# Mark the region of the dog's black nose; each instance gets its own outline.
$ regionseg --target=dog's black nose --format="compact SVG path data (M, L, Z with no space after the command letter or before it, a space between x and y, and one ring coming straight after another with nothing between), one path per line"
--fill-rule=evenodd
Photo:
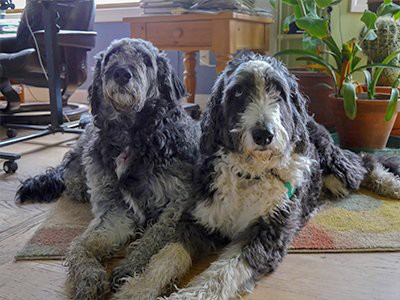
M252 134L253 139L256 144L260 146L265 146L270 144L271 143L274 136L274 132L272 128L267 127L265 128L259 128L253 129Z
M128 68L120 67L114 71L113 75L115 82L121 85L127 84L132 77L132 75Z

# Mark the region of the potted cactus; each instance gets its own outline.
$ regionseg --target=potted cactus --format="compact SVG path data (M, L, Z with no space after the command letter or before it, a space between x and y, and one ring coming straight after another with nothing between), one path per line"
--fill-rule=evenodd
M315 13L307 14L302 7L313 5L317 2L322 2L326 4L334 3L334 0L295 0L289 5L300 5L302 16L296 19L297 26L305 31L312 37L319 40L326 45L326 52L331 58L325 57L303 49L292 49L281 51L275 56L288 55L297 55L299 60L310 62L313 68L318 68L327 72L335 82L335 88L330 98L332 110L336 114L334 118L341 145L347 148L358 148L379 149L385 147L398 110L398 97L399 93L396 81L389 95L380 95L376 93L376 85L384 69L400 70L400 67L392 63L400 53L399 49L391 53L381 63L362 64L362 45L365 40L373 40L377 38L376 31L376 22L379 16L400 16L400 6L394 4L389 0L385 0L376 13L366 10L360 18L366 28L358 38L353 38L339 46L331 34L328 22L320 17ZM365 76L367 93L362 93L361 85L354 79L355 72L362 72Z
M375 40L363 40L362 47L363 51L368 57L369 62L376 63L382 62L386 57L400 48L400 23L392 17L388 16L377 18L376 24L375 22L376 27L375 31L377 36ZM384 69L377 83L378 85L376 89L380 93L385 93L390 94L392 85L400 77L400 71L395 69ZM400 116L398 116L395 121L391 134L400 136ZM398 56L391 62L396 65L400 65L400 57Z

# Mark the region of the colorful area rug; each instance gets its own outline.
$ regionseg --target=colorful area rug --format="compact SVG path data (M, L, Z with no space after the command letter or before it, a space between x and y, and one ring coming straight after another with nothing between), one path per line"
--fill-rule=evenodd
M322 208L298 235L291 247L291 252L364 252L387 251L400 251L400 201L382 197L368 191L363 190L350 196L345 199L334 202L330 202Z
M325 205L299 234L291 247L290 252L310 252L362 252L385 251L400 251L400 201L380 197L367 191L362 190L361 192L352 194L348 198ZM72 202L67 199L60 199L49 214L48 218L22 250L17 253L16 260L55 259L60 259L65 255L72 240L84 231L92 217L89 205Z
M24 247L17 254L15 258L17 260L30 260L53 259L62 259L66 254L73 239L82 233L87 227L92 217L89 203L78 203L65 198L58 199L58 201L50 211L47 218Z

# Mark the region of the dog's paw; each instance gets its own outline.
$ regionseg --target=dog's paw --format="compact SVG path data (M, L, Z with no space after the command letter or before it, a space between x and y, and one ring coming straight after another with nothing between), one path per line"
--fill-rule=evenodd
M113 269L111 277L111 283L110 281L112 291L115 292L126 282L127 278L133 277L135 268L134 265L130 265L126 263L120 265Z
M117 292L112 296L111 300L122 300L131 299L140 300L144 300L157 299L158 291L151 286L151 283L144 281L144 279L139 276L134 278L130 277L127 277L122 284Z
M334 176L335 175L329 174L331 175L324 176L323 179L323 183L325 188L329 190L334 197L338 198L342 198L346 197L349 193L349 191L346 187L344 183Z
M88 273L77 280L77 278L74 279L74 282L70 282L72 289L73 293L72 298L75 300L88 300L103 299L110 291L108 278L107 274L105 270L93 270L93 272ZM69 280L71 281L71 277Z

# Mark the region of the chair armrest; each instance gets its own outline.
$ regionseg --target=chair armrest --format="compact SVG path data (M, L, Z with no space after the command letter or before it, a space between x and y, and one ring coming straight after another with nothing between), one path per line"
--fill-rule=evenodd
M64 30L60 30L57 34L57 42L59 46L79 48L90 50L94 48L96 40L97 33L93 31L86 31ZM39 44L44 45L44 30L33 32Z
M0 52L5 53L7 53L18 52L18 48L17 50L18 44L16 34L15 36L9 37L1 37L0 40Z

